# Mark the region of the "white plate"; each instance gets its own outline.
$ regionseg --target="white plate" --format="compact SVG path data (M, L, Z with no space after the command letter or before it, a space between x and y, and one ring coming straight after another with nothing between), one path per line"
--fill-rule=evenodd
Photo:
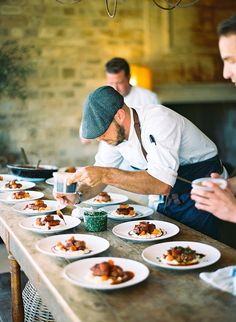
M65 277L71 282L82 287L94 289L105 290L110 290L124 288L141 282L147 278L149 274L149 269L143 264L137 261L132 260L123 258L111 257L97 257L93 258L89 258L80 260L70 264L65 267L64 272ZM124 271L130 271L134 272L135 276L130 280L126 282L119 284L111 285L106 282L95 282L92 280L88 279L87 275L89 274L91 267L98 263L100 263L109 260L113 260L114 264L120 266Z
M146 248L142 253L143 259L149 263L155 265L159 267L177 270L189 270L196 269L207 266L211 265L217 261L218 261L221 256L219 250L209 245L197 242L185 241L176 241L172 242L168 242L157 244L151 246ZM176 246L189 247L193 250L197 251L197 253L201 253L207 255L201 259L200 259L199 263L187 266L172 266L162 262L160 259L165 252L172 247Z
M24 207L28 204L33 202L23 202L13 206L12 208L16 211L22 214L29 215L31 216L34 215L44 214L51 213L55 212L60 209L60 210L66 207L65 205L62 205L57 202L58 201L50 200L43 200L46 205L47 203L48 209L42 211L34 210L28 209L30 210L25 210Z
M64 215L64 218L66 222L66 225L57 215L53 215L55 219L60 219L60 225L51 227L50 231L47 227L41 226L43 227L37 227L34 225L36 218L43 218L45 215L41 216L37 216L25 218L19 223L20 227L24 228L24 229L43 234L51 234L56 233L70 229L75 227L79 225L81 222L78 218L73 217Z
M43 253L47 254L48 255L70 259L77 259L79 258L93 256L102 252L108 249L110 245L108 241L106 239L96 236L84 234L66 234L62 235L52 236L42 239L36 243L36 248ZM73 235L76 240L81 240L85 241L86 245L90 251L89 253L85 254L80 254L79 251L69 252L63 252L57 251L53 248L57 242L61 242L64 244L66 240L67 240Z
M94 198L84 201L83 203L91 207L98 207L98 208L110 205L123 203L127 201L128 199L128 197L124 195L121 194L111 193L108 192L111 198L111 201L107 202L98 202L94 201Z
M136 214L135 216L126 216L126 217L115 215L111 212L113 212L119 207L117 206L107 206L102 208L102 210L106 211L108 214L108 218L121 221L127 221L140 219L146 217L147 217L153 214L154 210L148 207L147 207L140 205L133 204L129 204L130 207L133 207Z
M50 185L54 185L54 177L50 177L52 178L48 178L45 182Z
M17 176L17 180L21 181L21 180L25 181L34 182L38 183L36 182L44 182L45 180L45 178L33 178L27 177Z
M4 192L0 193L0 201L9 204L13 204L21 202L27 202L38 199L42 198L45 195L41 192L35 191L28 190L30 191L24 191L27 192L31 195L30 196L29 198L15 199L13 199L12 196L14 192Z
M0 182L0 191L17 191L30 189L35 186L35 183L26 181L19 181L19 180L15 182L18 183L19 183L23 186L20 188L15 189L5 188L6 183L10 182L8 181Z
M0 179L0 183L3 181L17 180L16 179L18 178L16 176L8 174L0 174L0 178L1 176L3 180L1 180Z
M135 225L140 223L140 221L131 221L120 224L113 227L112 232L117 236L121 238L133 241L145 242L149 242L151 241L155 242L164 239L171 237L175 235L179 232L179 227L174 224L168 222L155 220L145 220L147 221L151 224L155 224L156 227L160 229L161 228L167 233L159 237L149 238L143 238L129 235L129 233L135 226Z

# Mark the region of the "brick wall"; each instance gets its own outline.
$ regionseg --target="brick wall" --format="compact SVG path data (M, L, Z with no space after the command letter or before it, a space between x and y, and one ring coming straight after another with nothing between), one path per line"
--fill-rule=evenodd
M236 0L224 0L224 2L213 0L202 0L196 5L187 9L179 9L168 13L156 7L151 0L139 1L135 0L119 1L116 19L110 19L105 12L104 0L90 1L84 0L74 5L62 5L54 0L0 0L0 44L7 39L15 39L20 44L33 46L31 57L36 67L36 72L28 81L28 87L32 92L26 101L4 97L0 98L0 156L6 156L9 161L19 160L20 146L24 147L33 163L40 159L45 164L55 164L59 166L93 164L93 157L97 147L96 142L85 146L79 142L79 129L84 99L91 90L105 83L104 72L104 65L107 60L115 56L125 57L129 62L149 66L153 72L155 89L158 84L175 83L215 82L222 81L222 73L215 31L216 26L219 21L236 12Z

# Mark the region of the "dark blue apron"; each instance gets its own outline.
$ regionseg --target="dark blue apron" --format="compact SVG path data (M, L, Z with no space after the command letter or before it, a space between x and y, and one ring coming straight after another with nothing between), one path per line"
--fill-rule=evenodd
M191 227L213 238L218 239L220 238L220 220L208 212L199 210L195 207L195 203L190 197L191 185L187 183L181 181L177 179L177 180L169 195L165 197L165 202L158 205L157 211L167 216ZM180 166L178 170L178 176L182 177L190 181L203 177L209 177L212 172L222 173L223 169L222 164L217 155L216 156L208 160L191 164Z

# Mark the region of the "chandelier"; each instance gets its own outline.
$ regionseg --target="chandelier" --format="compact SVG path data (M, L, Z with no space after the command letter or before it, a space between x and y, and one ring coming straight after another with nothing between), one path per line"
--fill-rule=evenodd
M185 8L190 6L193 5L199 1L199 0L152 0L155 5L161 9L166 10L172 10L176 8ZM105 5L106 11L107 13L110 18L114 18L116 15L117 10L118 0L113 0L113 7L111 11L111 6L109 2L109 0L105 0ZM58 2L62 4L73 4L81 2L83 0L55 0Z

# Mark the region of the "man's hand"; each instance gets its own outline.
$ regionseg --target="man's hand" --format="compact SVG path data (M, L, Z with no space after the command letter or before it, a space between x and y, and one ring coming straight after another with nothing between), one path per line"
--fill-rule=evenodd
M104 167L91 166L87 166L80 169L74 174L72 178L68 179L67 183L70 184L74 182L77 182L85 184L91 187L94 187L103 183L103 177L106 170Z
M195 205L198 209L210 212L219 218L223 220L231 221L236 223L236 200L232 192L229 187L224 190L221 189L218 185L211 182L205 182L204 185L211 187L212 191L206 191L198 189L192 189L191 193L191 197L196 203Z
M73 205L77 202L79 201L79 197L78 194L64 194L53 192L53 195L56 200L62 205Z

